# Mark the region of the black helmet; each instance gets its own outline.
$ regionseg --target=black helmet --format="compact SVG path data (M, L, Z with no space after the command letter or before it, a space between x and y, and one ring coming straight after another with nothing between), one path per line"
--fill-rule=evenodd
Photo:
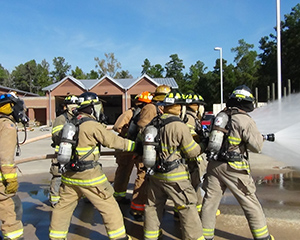
M185 97L186 104L195 104L193 103L197 104L206 105L206 104L202 96L198 94L188 93L190 94L186 94Z
M253 102L255 99L251 92L250 88L245 85L241 85L237 87L236 87L232 93L229 97L229 99L233 99L232 98L239 100L238 101L244 100L245 101Z
M170 106L176 104L185 104L185 98L183 94L177 90L170 90L172 91L168 93L165 97L162 103L162 105L166 106Z
M80 109L97 104L98 104L102 103L100 102L98 97L96 93L90 92L84 92L86 93L82 93L78 98L78 109Z
M7 93L0 96L0 106L1 108L5 108L4 104L5 105L9 103L10 103L8 107L9 107L9 111L7 111L8 109L6 108L6 111L1 112L7 115L12 115L16 122L20 122L24 124L28 123L29 122L29 118L26 116L25 111L26 108L23 100L18 97L17 96L15 92L10 92L12 93Z
M77 97L74 95L70 95L66 97L65 96L64 103L65 105L72 104L77 104L78 102L78 97Z

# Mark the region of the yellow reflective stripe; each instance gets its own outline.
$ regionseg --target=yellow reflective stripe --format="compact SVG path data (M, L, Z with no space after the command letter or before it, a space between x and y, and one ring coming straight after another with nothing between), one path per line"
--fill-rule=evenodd
M65 239L67 236L68 231L60 231L50 230L49 236L50 238Z
M234 162L228 162L229 165L235 169L240 170L246 170L249 174L250 172L250 168L248 163L244 161L236 161Z
M268 234L268 230L267 226L263 226L265 227L259 229L251 230L254 237L257 238L258 238L264 235Z
M17 178L17 173L10 173L8 174L3 174L3 178L6 179L10 179Z
M125 197L126 195L126 191L122 192L114 192L114 197Z
M55 148L55 153L58 153L59 151L59 145L56 145Z
M160 228L159 230L153 231L144 230L144 237L147 238L151 239L154 238L152 239L157 239L161 233L162 230Z
M62 182L70 185L85 186L92 186L104 183L106 181L108 181L105 175L106 174L102 174L102 175L96 178L84 180L68 178L64 176L62 176Z
M201 237L196 240L205 240L204 236L201 236Z
M23 234L23 228L12 232L8 232L3 234L5 240L6 239L16 239L22 236Z
M182 147L182 151L186 153L191 151L197 147L197 143L193 140L192 142L187 145Z
M60 198L60 196L55 196L51 195L50 197L50 201L53 202L58 202Z
M203 235L206 237L212 238L214 235L214 229L211 229L203 228Z
M123 225L122 227L116 230L112 231L108 231L107 233L109 238L112 239L116 239L122 236L122 235L126 235L125 228Z
M164 173L155 173L155 174L151 176L153 177L161 180L169 181L173 181L184 180L189 179L189 173L187 172L179 172L177 173L170 173L172 174Z
M178 149L174 147L170 147L165 144L162 143L161 146L163 152L166 152L172 154L174 151L175 149L177 154L178 153L179 155L180 151L178 150L176 150Z
M55 127L52 129L52 134L57 133L55 132L61 131L64 125L59 125Z
M228 138L229 143L233 145L237 145L241 143L241 139L239 138L234 137L230 136Z
M1 164L1 167L14 167L15 166L14 162L13 164Z
M128 140L128 144L127 151L131 152L135 150L135 142L130 140Z
M79 156L81 156L86 154L94 147L89 147L81 148L77 147L76 150ZM99 149L97 146L92 153L95 154L99 154Z

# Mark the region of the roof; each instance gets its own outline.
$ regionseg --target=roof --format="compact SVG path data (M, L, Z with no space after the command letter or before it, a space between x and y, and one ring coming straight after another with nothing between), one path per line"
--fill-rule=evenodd
M2 90L6 92L13 91L17 92L18 94L22 94L24 96L39 96L39 94L35 94L35 93L28 92L13 88L7 87L0 85L0 90Z
M109 78L108 79L123 89L126 90L130 89L131 87L145 77L146 78L155 84L156 86L164 84L176 89L179 87L174 79L175 78L152 78L145 74L140 77L136 79L132 78L120 79L114 79L111 77L107 75L103 77L100 79L77 79L71 76L68 76L56 83L50 85L42 89L44 91L52 91L62 83L68 79L69 79L82 88L88 91L90 90L99 83L105 79Z

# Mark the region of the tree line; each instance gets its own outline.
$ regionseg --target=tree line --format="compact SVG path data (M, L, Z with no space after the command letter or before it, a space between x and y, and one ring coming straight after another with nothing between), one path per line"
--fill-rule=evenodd
M54 57L53 62L54 71L50 71L50 65L45 59L39 64L34 59L17 66L10 72L0 64L0 85L44 95L42 88L59 81L68 75L70 75L78 79L98 79L106 75L110 76L117 79L124 78L133 78L128 70L122 70L121 64L116 58L114 53L105 53L105 60L95 56L95 69L88 73L84 73L81 68L77 66L73 70L63 57ZM231 91L238 85L245 84L253 90L258 87L259 93L259 101L267 101L267 87L277 83L277 42L276 35L271 33L269 36L265 36L260 39L259 43L260 55L254 49L254 45L248 43L243 39L238 40L238 46L231 49L235 56L233 63L229 63L224 59L222 59L223 74L224 98L225 102ZM189 67L186 73L184 74L185 66L177 54L172 54L169 61L165 65L157 64L153 64L146 58L141 66L142 67L141 74L146 74L153 78L161 78L166 77L175 79L181 91L185 93L194 92L202 95L210 108L214 102L220 102L220 59L217 59L214 67L212 71L207 71L207 68L203 62L199 60L194 64ZM292 92L299 92L300 88L300 34L300 4L297 4L290 13L285 15L281 25L282 73L282 87L287 86L287 81L290 80L292 88Z

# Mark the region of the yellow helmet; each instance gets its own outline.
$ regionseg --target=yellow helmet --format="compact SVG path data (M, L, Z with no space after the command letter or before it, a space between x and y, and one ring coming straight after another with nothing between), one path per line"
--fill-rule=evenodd
M170 86L166 85L161 85L157 87L154 93L154 95L153 100L156 101L162 101L166 98L165 97L171 90Z

